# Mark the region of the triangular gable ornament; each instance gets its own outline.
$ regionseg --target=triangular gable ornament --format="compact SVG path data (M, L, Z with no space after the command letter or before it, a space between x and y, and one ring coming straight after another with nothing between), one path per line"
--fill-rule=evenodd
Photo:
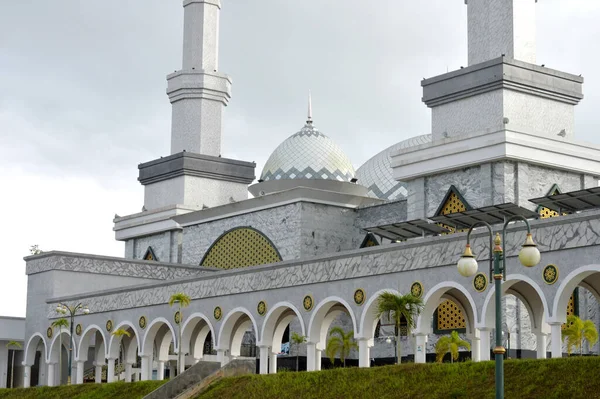
M151 246L149 246L143 258L143 260L150 261L158 261L158 259L155 254Z

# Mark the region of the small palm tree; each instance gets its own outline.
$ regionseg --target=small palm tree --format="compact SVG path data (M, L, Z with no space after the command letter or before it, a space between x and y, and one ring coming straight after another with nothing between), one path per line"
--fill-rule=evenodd
M450 353L451 363L455 360L457 360L459 355L459 349L463 347L470 351L470 345L468 342L461 339L457 331L452 331L450 336L445 336L440 338L436 344L435 348L436 354L436 360L441 363L446 353Z
M296 371L298 371L299 365L298 367L299 359L299 345L306 342L306 337L297 333L298 332L292 332L291 337L291 342L296 348Z
M14 366L15 350L17 349L21 349L22 347L21 343L17 341L9 341L5 346L9 349L13 349L12 359L11 364L11 375L10 388L13 388L14 374Z
M65 318L61 318L56 320L51 324L51 325L53 329L58 329L59 339L59 349L58 353L59 359L59 385L63 384L62 383L62 375L61 377L62 371L62 330L63 326L66 330L69 326L69 321Z
M380 318L384 315L394 322L396 331L397 359L397 363L401 364L401 342L400 340L402 319L405 320L407 325L407 335L410 336L411 329L415 328L417 318L423 309L424 305L422 300L410 294L402 295L389 292L384 292L379 295L377 304L376 317Z
M583 349L583 342L587 340L590 345L594 345L598 340L598 334L595 324L590 320L582 320L577 316L571 315L567 317L567 324L562 333L562 339L567 341L567 349L569 356L571 353L571 348L579 348L581 356Z
M123 328L119 328L111 333L113 336L117 337L120 341L119 348L120 352L122 352L123 344L122 338L125 336L129 337L131 336L130 332ZM118 381L120 381L121 368L120 367L120 360L121 356L118 356L117 363L117 370L119 370L117 375L118 377Z
M177 373L179 373L181 369L182 359L182 326L184 318L182 309L190 305L191 301L190 297L183 293L174 293L170 298L169 302L169 306L172 307L176 304L178 305L179 317L179 324L178 322L179 332L178 345L179 347L177 365Z
M336 355L339 355L342 363L344 368L346 364L346 359L349 355L351 350L359 347L354 340L354 332L352 331L346 333L341 327L337 326L332 328L329 334L330 337L327 342L326 349L326 354L330 359L333 365Z

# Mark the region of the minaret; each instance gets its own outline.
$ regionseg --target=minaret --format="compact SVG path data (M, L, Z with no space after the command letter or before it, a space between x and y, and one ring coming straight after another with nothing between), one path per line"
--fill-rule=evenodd
M167 93L172 104L171 155L183 151L216 156L221 154L222 116L224 107L228 104L231 94L231 79L226 75L218 72L219 21L221 5L221 0L184 0L184 28L182 69L168 76L168 84Z
M535 64L536 60L536 6L537 0L464 0L468 7L468 65L473 65L496 58L502 55L510 58Z
M223 111L231 96L231 79L218 71L219 21L222 0L183 0L184 16L182 69L167 76L168 85L167 91L172 107L171 155L166 157L139 165L139 180L145 187L144 209L148 211L167 207L184 206L188 209L204 209L248 199L247 187L254 179L254 163L222 158L221 142Z
M431 110L431 143L401 150L391 156L395 179L408 184L407 212L409 219L432 217L452 184L473 208L512 202L535 210L529 199L546 195L555 183L565 192L595 186L600 175L600 149L574 141L575 107L582 98L583 77L536 64L536 0L466 0L468 19L468 65L457 70L422 80L423 101Z

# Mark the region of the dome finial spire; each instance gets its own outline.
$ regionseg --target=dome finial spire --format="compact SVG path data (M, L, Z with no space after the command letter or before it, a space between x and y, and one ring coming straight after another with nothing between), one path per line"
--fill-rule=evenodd
M312 124L313 120L312 119L312 99L311 92L309 89L308 100L308 115L307 124Z

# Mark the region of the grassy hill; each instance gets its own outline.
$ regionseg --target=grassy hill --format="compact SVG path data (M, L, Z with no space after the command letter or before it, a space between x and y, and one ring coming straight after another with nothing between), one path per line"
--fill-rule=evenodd
M411 364L363 369L354 368L327 370L319 372L281 373L274 375L255 375L224 379L215 383L195 399L225 398L262 399L298 399L400 398L421 399L452 398L494 398L494 362L466 363L451 364ZM523 399L536 398L587 399L600 398L600 357L595 357L538 360L514 360L505 362L505 397Z
M89 384L53 387L45 387L6 389L0 389L0 399L126 399L140 399L160 386L167 381L143 381L132 383L118 382L107 384Z

